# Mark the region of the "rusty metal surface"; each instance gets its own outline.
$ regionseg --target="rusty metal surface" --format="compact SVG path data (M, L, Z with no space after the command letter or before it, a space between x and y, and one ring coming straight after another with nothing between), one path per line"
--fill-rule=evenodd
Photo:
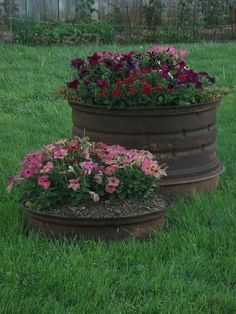
M216 112L219 101L213 101L208 103L183 107L135 108L117 109L108 109L101 107L90 105L81 105L70 103L72 109L73 131L73 135L83 136L84 132L93 141L102 141L109 144L119 144L128 148L135 148L148 150L155 154L157 160L162 164L166 164L168 168L168 177L162 181L161 186L168 189L179 186L180 190L183 185L185 191L190 183L189 189L192 190L191 185L196 184L197 189L201 190L201 182L209 181L209 186L206 190L212 189L210 183L217 179L224 169L216 154Z
M161 211L156 211L146 214L134 216L113 218L76 218L56 216L34 212L24 206L22 201L20 204L23 209L24 209L28 216L28 225L29 229L39 232L47 236L57 238L64 236L68 238L76 236L80 238L95 240L117 241L129 238L146 239L155 234L162 225L164 221L164 217L166 212L175 201L168 196L166 199L168 204L166 208Z

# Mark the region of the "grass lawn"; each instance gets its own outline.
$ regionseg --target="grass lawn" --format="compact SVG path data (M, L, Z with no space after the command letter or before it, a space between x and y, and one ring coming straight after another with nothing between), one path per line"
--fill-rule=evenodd
M203 313L232 314L236 313L236 149L236 92L226 97L219 108L218 123L218 153L226 168L219 187L215 192L209 195L196 194L192 200L182 200L168 213L165 227L154 240L143 243L132 241L107 245L103 243L84 242L48 241L35 234L24 236L23 231L25 218L17 203L17 195L10 198L5 192L4 181L18 168L18 162L27 151L36 149L61 137L69 136L71 131L71 112L65 101L53 99L52 93L70 77L69 61L74 57L88 55L96 49L101 50L107 49L116 50L117 46L61 47L31 47L0 45L0 230L0 313L9 314L26 313L65 314L69 313L82 314L130 314L157 314L161 313L199 314ZM188 62L198 70L206 70L216 76L220 85L231 87L236 86L236 43L202 44L186 45L190 55ZM128 46L119 48L125 51L142 47Z

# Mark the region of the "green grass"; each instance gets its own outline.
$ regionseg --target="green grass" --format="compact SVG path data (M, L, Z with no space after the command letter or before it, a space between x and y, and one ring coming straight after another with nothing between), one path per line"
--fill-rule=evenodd
M154 240L143 243L132 241L107 245L103 243L54 241L46 240L33 233L26 237L23 232L25 218L17 203L16 195L11 198L5 193L4 183L7 177L14 173L18 166L18 162L25 153L61 137L68 136L71 131L71 117L70 110L65 101L53 99L52 93L70 76L69 61L78 55L85 56L97 49L102 50L106 49L117 50L116 46L67 47L31 47L0 45L0 199L0 313L12 314L23 313L35 314L40 313L111 314L156 314L161 313L199 314L203 313L232 314L236 313L236 147L236 93L226 96L219 109L218 122L218 153L226 168L219 187L215 192L209 195L196 194L192 200L182 200L168 213L165 227ZM205 69L218 78L219 85L234 87L236 83L236 43L186 45L190 54L189 61L198 70ZM121 50L142 49L142 47L126 46Z

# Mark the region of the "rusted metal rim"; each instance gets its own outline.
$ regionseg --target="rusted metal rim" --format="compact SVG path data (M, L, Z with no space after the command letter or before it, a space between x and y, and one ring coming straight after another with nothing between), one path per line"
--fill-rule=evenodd
M149 213L141 214L133 216L123 216L115 218L115 217L110 218L106 217L102 218L77 218L62 216L50 215L48 214L35 212L25 206L23 200L20 200L19 203L20 205L29 216L30 217L35 220L40 221L43 223L52 223L60 225L83 226L89 226L93 227L100 226L113 226L117 225L118 226L133 225L141 223L146 223L155 219L161 218L174 203L175 201L175 197L173 193L172 195L168 194L161 193L165 198L166 203L167 201L167 206L163 210L153 211Z
M180 176L182 173L182 176L180 179L176 178L175 173L176 175L177 171L173 171L172 174L174 178L174 179L166 177L165 180L161 181L160 186L178 185L190 183L199 182L207 180L212 179L221 175L225 170L225 168L223 164L219 161L217 169L209 173L203 173L201 176L199 173L194 176L195 175L190 176L186 176L186 178L183 177L184 176L184 172L182 171L178 171Z
M97 110L99 114L108 115L113 115L114 113L119 116L124 116L122 115L129 116L143 116L143 114L149 116L158 115L156 116L167 115L181 115L188 114L192 112L200 112L210 110L215 107L220 103L221 99L220 98L214 100L196 104L191 104L184 106L170 106L148 107L133 107L121 108L119 107L109 108L102 106L95 105L89 104L81 104L69 100L69 104L74 110L88 112L92 111L95 115Z

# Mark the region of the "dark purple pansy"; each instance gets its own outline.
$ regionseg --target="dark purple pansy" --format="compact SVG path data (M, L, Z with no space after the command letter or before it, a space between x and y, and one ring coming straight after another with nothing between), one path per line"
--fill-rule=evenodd
M82 79L87 75L90 73L86 70L83 70L79 73L79 77Z
M77 89L77 88L79 84L79 80L75 79L76 80L67 83L68 88L73 89Z
M92 65L96 65L101 57L98 53L94 53L93 55L88 57L89 64Z
M77 69L81 69L79 68L86 62L82 59L79 58L71 61L71 66Z

